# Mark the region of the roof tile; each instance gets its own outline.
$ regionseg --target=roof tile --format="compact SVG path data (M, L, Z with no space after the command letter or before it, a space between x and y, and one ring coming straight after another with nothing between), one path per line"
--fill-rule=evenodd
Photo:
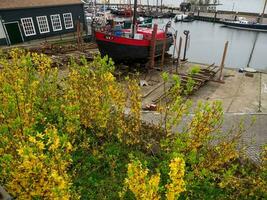
M81 4L81 0L0 0L0 10L5 9L10 9L25 8L36 7L53 6L62 5L77 4Z

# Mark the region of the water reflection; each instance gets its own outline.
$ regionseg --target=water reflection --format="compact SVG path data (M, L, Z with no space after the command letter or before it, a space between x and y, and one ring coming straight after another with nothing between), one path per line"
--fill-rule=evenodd
M263 70L267 70L267 33L262 33L226 28L219 24L197 21L190 23L172 23L172 27L176 30L178 30L178 39L181 35L184 38L183 30L190 30L190 44L187 52L187 56L189 59L191 61L203 63L211 63L215 62L219 66L221 59L225 42L229 40L229 46L227 55L225 63L225 66L233 68L247 67L247 65L254 68ZM162 27L166 24L168 20L164 19L159 19L154 21ZM170 49L171 54L174 50Z

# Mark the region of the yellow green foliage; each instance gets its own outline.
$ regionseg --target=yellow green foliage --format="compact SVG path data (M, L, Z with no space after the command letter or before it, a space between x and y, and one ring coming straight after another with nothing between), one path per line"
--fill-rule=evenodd
M5 187L11 194L11 195L20 199L31 199L35 198L48 199L70 199L70 188L71 180L67 173L67 170L71 160L67 153L72 149L70 143L65 143L63 139L59 137L57 130L53 127L45 129L44 133L37 133L36 136L25 136L25 140L20 142L17 146L17 152L10 154L4 154L1 163L2 172L1 173L5 178Z
M166 196L167 200L174 200L179 198L179 194L185 191L185 184L184 180L185 170L185 161L182 159L178 157L171 160L169 165L170 169L169 176L171 181L170 183L166 185L167 191Z
M126 82L126 86L118 82L113 75L114 69L114 64L110 59L97 57L90 64L82 57L80 66L71 60L67 76L62 77L56 68L51 68L52 60L46 56L33 53L29 53L19 49L15 49L0 57L0 183L15 199L79 199L79 195L83 199L119 199L118 192L124 187L121 197L134 196L138 199L238 199L266 199L266 147L262 154L262 162L255 164L245 158L238 148L242 130L234 129L227 133L220 131L223 113L220 102L206 103L200 103L194 107L189 99L181 96L180 81L178 76L172 75L173 86L167 91L167 82L170 78L167 73L163 73L164 87L167 99L160 108L162 122L158 125L141 123L141 95L137 80L131 79ZM129 161L129 154L147 163L145 168L140 161ZM156 169L157 173L152 173Z
M130 111L129 115L127 119L128 123L127 129L125 131L126 134L124 138L124 142L131 145L138 144L142 141L140 141L141 135L141 97L140 88L138 84L136 79L129 79L127 84L128 88L128 99L129 103Z
M123 197L128 188L132 192L137 200L154 200L161 199L159 193L160 173L158 173L149 177L149 170L143 167L141 162L138 160L133 160L128 164L127 177L124 182L124 189L123 193L120 193L120 196ZM185 192L185 184L184 180L185 170L185 163L182 158L176 157L170 161L169 166L169 183L165 185L165 193L166 199L170 200L174 200L179 198L180 193Z
M158 200L159 198L158 192L160 179L160 175L159 173L155 175L148 176L149 171L147 168L143 168L142 163L138 160L136 161L132 161L132 162L128 164L127 173L128 177L125 180L125 186L124 191L128 188L133 192L137 200ZM123 193L119 195L122 197L125 194Z
M57 128L47 122L48 118L47 112L53 113L53 104L52 99L56 98L57 94L54 89L56 88L57 70L50 68L51 61L47 56L27 53L21 50L15 49L10 52L10 60L2 59L0 61L2 67L0 75L0 135L1 139L0 144L0 184L3 185L12 196L18 199L70 199L70 193L71 179L67 172L69 166L71 162L70 153L73 147L68 140L67 135L58 132Z

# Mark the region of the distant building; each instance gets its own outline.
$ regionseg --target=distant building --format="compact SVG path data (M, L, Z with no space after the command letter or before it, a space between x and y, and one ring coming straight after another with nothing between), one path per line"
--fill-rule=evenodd
M191 10L191 3L183 2L180 4L180 11L186 12Z
M48 37L63 34L70 33L76 31L76 27L77 21L84 24L84 16L83 3L79 0L0 0L0 45L8 45L20 43L26 41Z

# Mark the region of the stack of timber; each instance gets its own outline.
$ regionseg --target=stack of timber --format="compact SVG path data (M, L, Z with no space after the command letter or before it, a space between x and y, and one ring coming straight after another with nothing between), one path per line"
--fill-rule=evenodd
M207 82L213 80L216 74L217 74L219 70L220 69L216 67L214 63L213 64L209 66L206 68L200 69L199 73L193 74L178 73L181 79L181 89L183 93L186 89L187 84L189 80L193 80L194 82L193 90L189 93L192 94L198 90L200 90L198 89L207 83Z
M208 82L211 81L215 81L215 76L219 71L220 69L215 66L215 64L213 64L205 68L200 69L200 71L199 72L195 74L181 73L177 73L179 76L181 80L181 87L179 93L180 91L182 95L186 96L194 94L197 91ZM165 93L161 93L161 95L159 97L158 95L151 101L154 103L158 103L164 100L165 98L168 102L167 98L168 98L170 94L169 90L173 87L168 84L166 88L168 88L168 91ZM193 88L190 92L186 92L187 86L189 81L192 81L193 79Z

